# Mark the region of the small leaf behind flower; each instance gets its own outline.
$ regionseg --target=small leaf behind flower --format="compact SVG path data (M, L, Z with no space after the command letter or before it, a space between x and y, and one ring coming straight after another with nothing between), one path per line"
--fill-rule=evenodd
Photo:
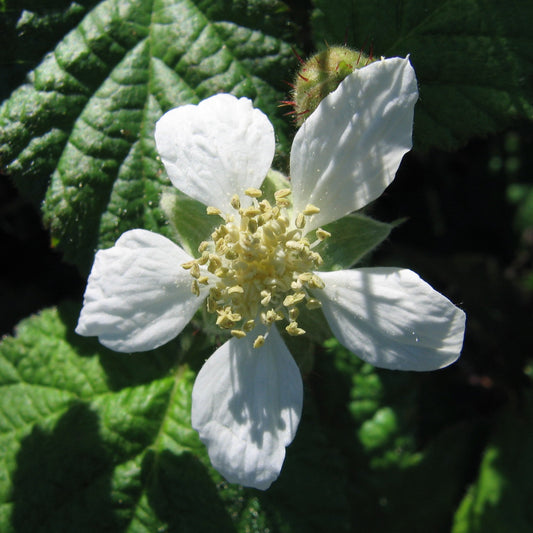
M332 235L319 244L315 250L320 253L324 261L321 270L327 271L344 269L351 267L385 240L393 229L399 222L391 224L380 222L360 213L354 213L329 224L323 228Z

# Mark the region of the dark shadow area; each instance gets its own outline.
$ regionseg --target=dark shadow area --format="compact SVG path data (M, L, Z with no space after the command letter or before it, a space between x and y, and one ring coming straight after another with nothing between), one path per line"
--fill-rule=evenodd
M20 320L49 306L54 305L66 298L81 299L86 284L74 267L63 262L61 254L51 249L49 233L42 227L39 212L28 202L24 201L8 178L0 176L0 241L2 245L2 259L0 263L0 292L3 296L0 306L0 335L13 333L13 328Z
M383 244L373 258L373 264L410 268L465 311L467 316L465 343L461 357L455 366L461 369L463 382L466 386L475 385L482 397L503 397L516 395L529 381L522 370L531 353L528 331L533 307L532 295L527 285L527 277L531 271L533 253L527 222L519 219L520 212L510 201L509 191L514 184L529 183L532 169L531 150L533 139L529 126L520 123L513 132L473 142L454 154L434 151L428 154L410 154L406 156L395 180L372 209L375 218L386 220L408 217L407 221L392 232L389 243ZM518 148L511 152L509 146L511 138L519 139ZM513 172L508 165L514 161L518 165Z
M0 11L0 48L2 52L0 59L0 101L8 97L15 88L22 83L28 72L37 66L47 52L53 50L58 40L58 35L64 35L80 21L90 8L97 4L98 0L42 0L7 0L1 4L4 9Z
M151 451L146 454L142 466L143 484L146 488L148 500L155 513L164 525L164 531L171 533L181 533L185 532L198 533L234 533L235 529L216 488L204 465L193 454L185 452L178 456L165 450L157 454Z
M14 503L12 518L13 529L18 533L48 532L53 533L86 533L105 532L116 533L121 528L110 498L110 480L114 466L98 434L98 417L82 403L71 407L50 432L37 427L22 442L17 457L18 466L14 474L12 499Z
M465 391L462 384L451 385L450 369L430 374L399 372L371 368L358 360L345 349L317 353L314 371L308 382L317 401L318 415L324 430L345 461L345 474L347 478L347 495L351 517L351 531L388 531L416 533L448 533L450 529L454 511L464 495L465 487L474 480L489 428L489 420L480 416L473 406L465 403L470 401L475 391ZM377 434L379 413L389 409L394 412L396 426ZM368 444L370 422L381 441L376 440L372 446ZM438 407L427 401L428 387L441 401ZM438 411L438 421L431 420L431 414ZM402 516L402 524L398 523L398 516Z

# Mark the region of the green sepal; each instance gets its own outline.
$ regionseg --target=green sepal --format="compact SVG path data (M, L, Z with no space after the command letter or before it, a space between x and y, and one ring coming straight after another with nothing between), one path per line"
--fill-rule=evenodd
M205 205L174 188L163 191L160 204L176 240L191 256L198 257L198 247L202 241L208 239L213 229L222 222L221 218L215 215L207 215Z
M278 171L270 168L261 186L261 190L263 193L263 197L267 200L273 205L275 204L275 200L274 193L279 190L284 189L290 189L291 187L290 181L288 179L285 175Z
M328 271L349 268L382 243L389 235L398 222L392 224L380 222L360 213L353 213L323 227L332 235L314 248L321 255L324 262L319 270Z

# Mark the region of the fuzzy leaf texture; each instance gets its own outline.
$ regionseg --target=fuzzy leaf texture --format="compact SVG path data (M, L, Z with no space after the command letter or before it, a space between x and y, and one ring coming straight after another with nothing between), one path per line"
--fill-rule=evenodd
M446 1L436 0L395 2L391 0L370 1L342 0L333 3L326 0L314 0L313 20L316 42L341 43L373 53L375 57L410 56L419 84L420 98L415 111L414 134L415 147L422 149L434 147L451 150L465 144L469 139L502 130L513 119L520 118L533 119L533 39L530 22L533 18L533 4L528 0L497 1L453 0Z
M253 3L157 0L105 0L93 7L85 7L85 15L70 32L56 34L56 43L18 89L0 107L0 164L26 195L39 203L44 195L43 212L45 224L50 228L53 244L63 250L67 259L87 271L96 248L109 247L125 230L137 227L168 233L159 203L161 191L169 182L157 158L153 137L154 122L168 109L187 103L194 103L217 92L228 92L253 99L256 106L268 114L276 127L280 149L285 150L288 121L282 119L278 104L285 94L283 77L295 60L285 38L288 34L286 21L276 0L265 0ZM57 20L43 17L40 25L63 29L69 24L57 25ZM19 20L31 18L26 11L21 11ZM67 9L64 16L74 20Z
M267 493L226 484L211 466L205 449L190 424L191 392L196 370L213 349L201 334L184 334L181 339L152 352L129 356L108 351L95 340L80 337L72 333L79 310L76 306L63 306L57 309L49 309L22 322L17 329L17 337L5 337L0 346L0 531L77 532L116 532L193 531L197 533L258 531L321 532L332 526L337 531L348 531L348 505L344 494L346 482L343 463L327 442L312 403L306 405L298 436L288 451L285 468L276 484ZM318 486L329 487L327 491L315 491ZM183 363L184 352L190 365Z

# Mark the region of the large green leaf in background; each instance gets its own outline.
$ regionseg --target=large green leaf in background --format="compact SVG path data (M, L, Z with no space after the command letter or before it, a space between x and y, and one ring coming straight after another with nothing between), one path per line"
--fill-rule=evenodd
M192 369L197 367L212 351L201 335L187 336L153 352L128 356L105 350L96 340L83 338L72 333L78 308L64 307L48 310L21 323L16 337L3 339L0 348L0 531L64 532L156 532L270 531L297 532L347 531L349 527L348 505L345 495L346 476L342 461L322 432L313 404L308 394L297 438L288 451L285 468L280 478L267 493L226 484L211 467L204 448L190 424L190 403L194 373L182 359L185 352Z
M276 531L289 532L354 531L449 532L457 506L473 476L482 440L478 423L439 420L453 400L447 388L440 397L433 391L440 374L418 376L375 370L333 343L326 353L318 353L313 371L303 376L307 385L303 419L279 479L267 493L227 485L212 468L190 423L190 398L194 372L213 350L201 332L185 331L181 339L155 351L130 357L104 350L94 339L81 339L73 333L77 309L66 307L47 311L22 323L15 338L5 338L0 346L0 531ZM109 246L126 229L139 226L170 234L160 207L160 194L169 183L156 157L152 137L155 120L167 109L223 90L252 97L275 123L280 155L287 155L288 121L280 120L277 103L284 95L283 82L294 64L289 44L298 46L283 3L274 1L96 0L4 0L14 23L12 29L22 52L14 55L16 76L33 69L25 83L0 107L0 163L26 195L43 204L43 212L54 241L70 260L88 269L95 248ZM473 137L501 129L513 117L532 117L532 3L526 0L440 1L314 0L315 44L343 42L388 56L410 54L420 80L421 98L416 110L415 137L418 147L454 148ZM458 532L528 531L531 525L528 450L531 446L530 407L519 414L505 409L484 456L479 475L461 503L453 525ZM348 264L372 247L355 241L344 256L333 246L332 266ZM356 216L359 225L373 232L372 246L386 236L390 228ZM435 398L443 398L437 408L419 396L424 381ZM202 237L189 233L190 244ZM350 240L342 230L336 238Z
M106 0L96 5L91 1L76 3L53 0L44 7L28 1L17 22L19 44L25 64L36 64L36 54L50 51L0 109L0 163L25 193L39 202L45 194L44 219L51 230L53 242L65 252L65 257L85 270L90 266L94 249L111 245L123 231L137 226L168 233L159 204L160 193L168 181L156 157L152 136L154 123L166 109L188 102L195 102L220 90L251 97L275 122L280 154L287 153L288 120L281 120L278 102L284 98L284 84L294 64L289 44L296 44L285 4L275 0L244 1ZM373 48L375 55L411 55L420 83L421 97L416 110L415 137L418 147L454 148L472 138L502 128L513 116L533 117L533 48L529 22L533 17L533 3L523 0L501 3L494 0L402 2L342 0L334 3L316 0L313 16L316 44L350 41L353 46Z
M376 57L405 56L410 53L420 86L420 99L415 110L415 146L425 149L430 148L455 149L473 137L484 135L503 129L513 117L533 118L533 33L530 28L533 17L533 3L529 0L408 0L400 2L385 0L340 0L333 2L326 0L314 0L313 24L316 43L337 43L346 41L349 46L371 50Z
M529 390L520 406L509 406L500 413L494 428L492 437L484 453L477 481L472 485L463 500L456 515L452 533L503 533L508 531L515 533L527 533L533 531L533 510L531 506L533 495L533 463L530 458L533 447L533 396Z
M424 398L424 378L422 374L377 369L355 357L334 339L326 341L326 353L316 357L314 372L320 378L316 380L315 393L323 421L335 444L345 456L352 482L348 487L354 532L435 533L449 533L455 506L461 496L470 465L476 457L480 438L480 427L478 423L435 424L431 437L424 445L419 431L427 418L434 419L435 412ZM434 382L430 386L432 395L438 394L438 371L426 376ZM442 391L447 403L440 410L441 417L452 401L449 385Z
M95 248L110 246L123 231L138 227L165 232L165 221L159 208L159 198L163 187L169 183L157 159L153 139L155 121L168 109L187 102L194 102L220 91L251 97L274 121L282 151L287 149L285 138L288 122L279 118L278 102L283 98L283 78L294 61L290 47L281 39L288 35L287 19L278 13L281 4L274 0L254 2L220 2L160 0L105 0L92 9L68 35L57 35L58 43L0 109L0 160L21 189L38 201L46 190L43 208L45 222L50 228L53 240L65 253L65 257L85 270L90 266Z

